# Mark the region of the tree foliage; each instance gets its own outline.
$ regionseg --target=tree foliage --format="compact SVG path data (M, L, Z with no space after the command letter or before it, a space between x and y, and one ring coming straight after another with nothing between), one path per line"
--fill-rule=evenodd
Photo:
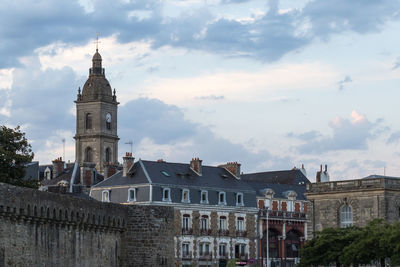
M398 266L400 263L400 223L396 223L391 225L382 220L377 219L372 221L365 227L361 228L357 227L339 228L327 228L320 232L316 233L314 238L308 242L301 250L301 260L299 266L312 266L336 264L336 266L357 266L360 264L370 264L374 262L379 262L381 266L385 266L385 259L390 259L391 266Z
M21 132L19 126L13 129L5 126L0 126L0 182L7 183L19 186L23 186L37 188L37 181L24 181L23 178L25 174L25 165L32 161L34 155L32 151L31 146L28 141L25 137L25 133Z

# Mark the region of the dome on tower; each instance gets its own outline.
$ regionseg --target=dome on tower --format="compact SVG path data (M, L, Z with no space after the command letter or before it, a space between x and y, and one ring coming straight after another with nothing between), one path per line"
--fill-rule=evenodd
M105 77L105 71L102 67L102 59L100 54L96 49L96 53L93 55L92 62L92 67L89 71L89 76L83 87L82 92L82 96L81 100L84 101L115 101L115 100L112 94L112 89L108 81Z

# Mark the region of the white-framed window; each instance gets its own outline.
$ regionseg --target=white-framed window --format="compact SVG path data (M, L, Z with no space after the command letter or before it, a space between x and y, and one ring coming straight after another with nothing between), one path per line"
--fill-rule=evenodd
M227 250L226 247L228 246L224 243L220 243L219 246L219 252L218 252L220 257L226 257L227 253L226 255Z
M203 256L210 255L210 243L208 242L201 242L199 245L199 256Z
M349 205L345 205L341 208L340 213L340 226L343 227L348 227L353 225L353 218L352 209Z
M190 193L189 189L183 189L182 192L182 203L190 203Z
M162 201L171 201L170 188L163 188L163 196Z
M236 196L236 206L243 206L244 204L243 197L243 193L237 193Z
M207 215L203 215L200 220L200 229L203 230L208 230L209 226L208 228L209 223L209 219Z
M182 229L186 231L190 229L190 215L188 214L184 214L182 218Z
M226 193L224 192L219 192L218 199L218 204L221 205L226 205Z
M137 188L129 188L128 191L128 202L135 202L136 200Z
M219 230L227 230L227 220L226 216L220 216L219 219Z
M208 201L208 191L204 190L201 191L201 196L200 203L202 204L206 204L210 203Z
M183 257L187 256L190 256L190 252L189 245L191 245L187 242L183 242L185 243L182 243L182 255Z
M244 231L244 219L243 217L239 217L238 216L236 225L237 231Z
M102 193L102 202L110 202L110 191L108 190L103 190Z
M246 244L242 243L240 243L235 245L235 256L236 258L240 258L246 255Z

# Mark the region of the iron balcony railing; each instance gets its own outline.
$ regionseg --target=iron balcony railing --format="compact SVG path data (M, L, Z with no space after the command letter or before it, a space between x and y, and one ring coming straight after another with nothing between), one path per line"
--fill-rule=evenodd
M193 233L193 229L191 228L182 228L182 235L192 235Z

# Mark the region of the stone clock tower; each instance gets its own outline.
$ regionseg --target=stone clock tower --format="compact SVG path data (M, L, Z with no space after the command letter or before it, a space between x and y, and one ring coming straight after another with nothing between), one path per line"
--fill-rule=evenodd
M109 83L105 76L105 71L102 67L102 59L97 48L92 60L92 68L89 69L89 76L81 92L79 88L76 104L76 133L75 137L76 143L76 160L81 167L95 167L98 172L105 174L107 166L118 164L118 148L117 121L117 107L119 103L116 99L115 88L113 93Z

